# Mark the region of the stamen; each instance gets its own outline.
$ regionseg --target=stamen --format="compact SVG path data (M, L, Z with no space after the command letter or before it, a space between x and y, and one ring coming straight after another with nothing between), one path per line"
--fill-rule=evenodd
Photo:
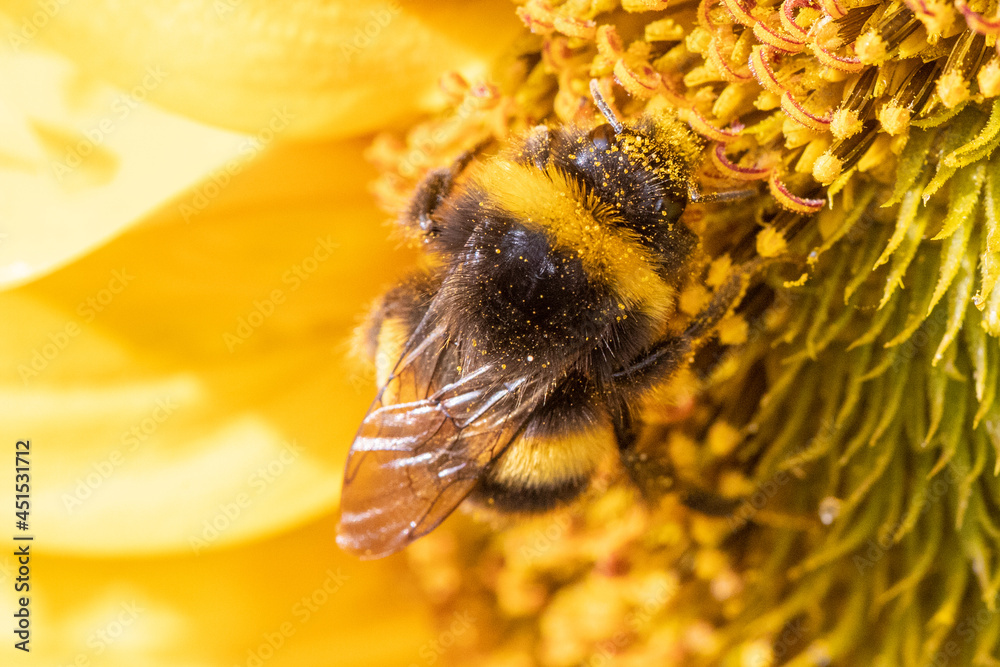
M866 23L873 14L879 5L877 3L868 6L856 8L849 11L840 17L835 17L834 23L837 28L837 37L841 40L843 44L848 44L855 41L862 31Z
M949 55L944 69L944 73L938 80L937 91L939 96L946 107L951 108L968 99L971 93L971 83L976 77L987 57L986 36L970 31L965 31L958 39Z

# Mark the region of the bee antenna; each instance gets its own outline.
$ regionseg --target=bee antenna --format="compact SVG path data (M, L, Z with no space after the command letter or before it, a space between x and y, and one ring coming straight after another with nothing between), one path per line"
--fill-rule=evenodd
M702 193L694 183L688 183L688 194L689 200L693 203L716 203L721 202L734 201L751 197L757 193L757 189L742 189L710 194Z
M616 116L602 94L599 88L599 83L597 79L591 79L589 87L595 103L598 109L615 131L616 134L620 134L624 129L622 123Z

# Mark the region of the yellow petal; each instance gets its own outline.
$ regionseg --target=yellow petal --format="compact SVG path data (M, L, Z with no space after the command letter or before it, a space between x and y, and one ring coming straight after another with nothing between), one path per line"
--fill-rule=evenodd
M426 654L433 637L421 599L409 589L403 557L364 563L337 550L332 541L333 521L323 519L276 538L199 556L95 559L48 555L41 540L34 545L30 610L33 634L28 655L14 649L10 640L0 650L0 663L10 667L58 666L105 667L252 667L366 667L413 664ZM0 558L0 582L9 592L17 566L7 551ZM10 619L15 610L13 595L0 595L0 612Z
M350 331L370 300L412 262L387 246L383 214L376 211L364 187L374 174L362 161L363 141L344 144L279 146L217 193L187 224L181 210L200 195L202 188L179 199L141 226L57 273L0 296L0 308L15 326L0 327L0 346L6 361L0 380L0 420L10 433L33 440L39 484L34 495L33 521L47 549L72 552L135 553L178 551L204 553L221 545L280 530L330 511L336 502L346 450L374 392L372 376L360 374L346 358Z
M5 92L0 107L0 264L0 288L15 286L55 269L112 238L143 215L237 157L243 157L250 139L246 136L201 125L143 104L137 88L127 93L87 79L64 58L27 53L0 57L0 86Z
M3 32L12 51L41 43L62 52L94 76L106 78L125 90L142 83L150 68L166 74L148 97L163 106L205 122L250 133L260 130L280 107L294 114L292 136L345 136L375 129L441 103L436 81L443 72L457 69L471 79L481 78L497 55L522 28L506 0L447 1L309 0L290 3L243 0L158 0L132 4L106 0L40 3L30 0L5 2L9 25Z

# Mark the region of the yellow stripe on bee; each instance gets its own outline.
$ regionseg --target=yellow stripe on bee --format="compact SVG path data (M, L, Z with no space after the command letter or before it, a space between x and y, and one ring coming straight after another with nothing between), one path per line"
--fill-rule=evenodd
M513 442L497 461L491 475L494 481L513 487L524 487L533 488L556 485L562 482L589 477L603 460L614 453L614 435L608 423L584 431L565 435L555 435L543 437L522 436Z
M476 177L498 207L514 215L523 225L543 232L555 248L577 254L588 276L610 285L622 303L622 309L637 309L661 322L672 314L674 289L656 273L653 257L633 233L614 225L618 214L591 195L584 193L576 182L557 169L543 170L498 159L485 165Z

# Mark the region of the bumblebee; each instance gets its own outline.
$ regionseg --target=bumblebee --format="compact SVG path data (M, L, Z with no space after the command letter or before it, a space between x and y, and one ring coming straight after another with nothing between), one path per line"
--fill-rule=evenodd
M634 442L637 403L643 394L683 365L747 287L745 279L731 279L719 288L711 303L680 334L669 334L678 288L688 273L697 238L679 219L689 202L698 198L691 176L701 150L698 140L681 122L670 116L649 115L621 124L592 84L595 101L605 120L592 128L539 126L489 159L461 158L451 167L430 172L418 187L403 221L422 237L435 266L388 292L371 329L380 391L358 431L347 460L337 544L367 559L390 555L436 527L467 497L496 509L515 512L541 512L581 494L601 461Z

